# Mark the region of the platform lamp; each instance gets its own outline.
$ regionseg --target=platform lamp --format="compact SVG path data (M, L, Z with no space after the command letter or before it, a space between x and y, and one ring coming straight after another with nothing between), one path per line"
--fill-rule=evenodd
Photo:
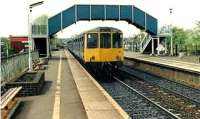
M171 18L170 29L171 34L170 32L171 35L170 44L171 46L170 45L171 50L170 51L170 55L173 56L173 33L172 29L173 31L172 26L172 15L173 9L171 8L169 9Z
M36 7L37 6L41 5L45 2L43 1L39 1L41 2L37 2L30 5L29 6L28 21L28 37L29 43L28 41L29 47L29 71L32 71L33 70L32 65L32 58L31 54L32 46L32 29L31 16L32 8Z

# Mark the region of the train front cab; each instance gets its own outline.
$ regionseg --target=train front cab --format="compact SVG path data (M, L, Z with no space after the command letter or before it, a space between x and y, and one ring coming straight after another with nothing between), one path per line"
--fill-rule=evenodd
M85 38L84 55L84 60L86 63L88 62L92 63L93 62L101 63L99 62L119 63L117 62L122 63L124 59L124 57L122 45L122 33L120 32L91 32L83 34Z

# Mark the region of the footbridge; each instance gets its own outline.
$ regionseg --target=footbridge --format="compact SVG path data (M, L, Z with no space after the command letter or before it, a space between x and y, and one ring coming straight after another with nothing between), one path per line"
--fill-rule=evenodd
M44 38L38 37L32 38L37 40L35 40L35 42L37 41L41 42L36 44L41 44L41 46L39 45L35 46L41 51L45 50L44 51L43 54L46 53L47 58L48 57L50 53L49 46L49 38L63 29L79 21L83 21L104 20L125 21L126 21L131 24L151 35L153 36L157 35L158 20L154 17L133 5L96 5L78 4L70 7L58 13L53 16L48 18L48 21L47 30ZM45 40L46 38L46 42L45 44Z
M157 33L157 19L145 12L134 6L128 5L82 5L78 4L64 10L53 16L48 19L48 35L50 36L71 25L79 21L84 20L112 20L119 21L123 20L128 22L129 23L134 25L140 29L142 29L146 31L148 33L152 35L156 35Z

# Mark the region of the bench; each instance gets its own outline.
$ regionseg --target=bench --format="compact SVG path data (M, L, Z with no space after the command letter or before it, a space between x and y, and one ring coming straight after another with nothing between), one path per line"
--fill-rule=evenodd
M18 87L14 88L11 88L7 91L1 96L1 115L2 119L7 119L11 118L12 115L18 106L19 106L20 102L16 96L18 93L22 88L23 87Z
M42 65L44 65L48 62L46 60L42 60L38 59L38 60L33 61L33 69L36 70L44 70L46 68Z
M41 66L39 63L40 63L39 59L35 60L34 59L32 63L33 67L34 70L39 70Z

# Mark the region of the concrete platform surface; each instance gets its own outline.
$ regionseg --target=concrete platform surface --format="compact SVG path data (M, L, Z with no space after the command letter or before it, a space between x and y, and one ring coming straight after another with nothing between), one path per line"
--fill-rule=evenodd
M124 112L121 108L107 93L85 70L78 62L69 52L60 51L56 51L52 53L52 57L49 61L48 67L45 71L45 79L46 81L41 94L37 96L21 97L22 104L21 104L19 109L17 110L12 119L124 119L128 119L129 117L126 112Z
M45 71L45 81L46 79L45 85L43 88L42 94L37 96L33 96L25 97L21 98L22 102L18 111L14 114L13 119L87 119L87 116L77 89L75 84L73 78L71 71L70 71L67 59L63 51L57 51L52 53L53 57L49 61L48 69L46 70Z
M169 67L185 70L187 71L200 73L200 63L197 62L198 57L194 57L193 60L191 58L183 59L185 58L173 57L158 56L154 56L146 55L142 54L128 51L125 51L124 56L128 58L133 58L135 59L144 61L158 64L167 66L168 67Z
M91 75L87 73L87 72L72 55L67 51L65 52L68 59L69 65L73 75L78 90L85 109L88 117L88 119L129 119L129 117L127 113L122 110L122 109L109 95L92 77Z

